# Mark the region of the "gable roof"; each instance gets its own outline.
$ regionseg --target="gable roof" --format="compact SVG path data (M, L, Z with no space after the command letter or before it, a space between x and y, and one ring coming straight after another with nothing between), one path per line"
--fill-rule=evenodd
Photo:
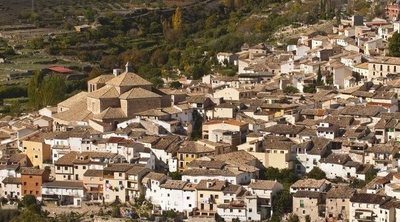
M115 75L101 75L99 76L94 78L88 81L88 83L97 84L105 84L105 83L115 77L113 76Z
M122 119L127 117L123 110L120 108L109 107L100 113L93 116L96 119L102 120L111 119Z
M95 91L89 93L87 96L93 98L99 99L116 98L119 96L119 92L118 91L115 87L109 86L105 86Z
M129 72L125 72L117 76L106 82L107 85L116 86L116 87L131 86L138 86L151 85L153 84L138 75L134 73Z
M83 92L80 92L59 103L58 102L58 106L60 106L70 108L74 107L77 104L81 103L83 100L86 105L86 98L88 94L88 92L87 92L81 91Z
M124 93L120 96L120 99L128 99L145 98L157 98L161 97L161 96L155 93L145 89L141 88L134 88Z

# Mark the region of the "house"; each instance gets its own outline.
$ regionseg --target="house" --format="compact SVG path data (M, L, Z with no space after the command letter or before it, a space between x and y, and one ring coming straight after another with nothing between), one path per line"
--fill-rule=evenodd
M298 139L299 139L299 133L305 129L305 127L303 126L291 125L281 124L278 124L265 128L265 132L270 135L280 136L284 136L289 138Z
M325 194L321 193L322 192L310 191L300 190L293 194L293 213L297 215L299 217L300 221L307 221L307 217L312 221L319 221L323 218L325 217Z
M223 66L225 66L229 64L237 65L237 61L238 57L236 54L232 53L219 52L218 54L217 52L217 59L219 64Z
M136 164L138 165L134 165L126 172L127 176L127 179L126 194L129 198L130 201L134 200L144 194L145 194L145 189L142 183L141 183L145 175L146 175L152 171L148 168L140 164Z
M300 174L308 173L315 167L319 167L320 163L320 160L330 154L333 146L333 144L331 140L325 138L315 137L308 141L302 143L295 147L297 153L296 157L298 161L295 167L296 172Z
M325 217L330 219L337 220L343 220L345 221L350 219L350 199L353 195L355 193L355 189L348 187L350 186L344 185L333 185L330 190L326 193L326 206Z
M40 201L42 198L42 184L48 181L49 181L49 175L50 173L48 169L25 168L22 168L21 171L21 192L23 196L28 195L32 195L39 199Z
M340 130L338 126L337 125L333 125L329 123L321 122L320 122L318 127L317 130L317 136L332 140L340 135Z
M183 143L180 146L179 150L177 151L178 165L179 171L181 172L187 169L187 165L192 161L198 158L205 156L216 154L222 154L231 151L230 146L227 144L215 143L217 144L211 144L206 141L187 141Z
M260 221L264 220L268 218L267 210L264 206L263 200L261 200L256 196L250 196L248 195L243 198L226 203L221 204L217 205L217 218L221 218L225 221L233 221L238 219L241 221Z
M272 212L273 200L276 194L283 189L283 185L280 183L276 181L262 180L257 180L253 179L248 186L248 190L251 194L256 196L261 200L262 200L267 208L267 217L268 217L272 216Z
M215 92L213 95L213 97L217 99L221 98L226 101L238 101L242 99L248 98L252 98L256 96L256 92L254 90L243 88L225 88Z
M354 178L361 180L366 180L366 175L371 169L371 165L364 165L360 163L352 161L349 155L336 153L332 153L328 156L320 160L320 169L325 172L327 178L330 179L342 178L342 179L346 180Z
M393 57L374 57L373 59L368 62L368 79L369 81L374 80L378 80L382 81L383 79L387 77L391 74L396 74L399 72L400 68L400 62L399 58Z
M108 166L103 169L103 173L104 181L103 188L104 202L110 203L115 201L119 201L122 203L124 203L132 200L131 196L128 195L128 189L127 191L128 183L128 175L127 173L133 166L129 164L113 164Z
M83 176L82 180L85 191L84 200L89 201L98 202L102 201L104 197L103 194L103 187L104 183L103 170L89 169L83 174Z
M389 112L397 112L398 110L398 98L397 93L393 92L389 92L379 91L380 92L376 92L374 96L372 97L370 102L367 103L367 106L376 106L383 107Z
M168 168L172 172L176 172L178 165L176 158L176 152L178 151L181 140L178 136L165 136L161 137L155 136L145 136L140 138L137 142L144 144L144 146L150 148L154 154L156 159L156 169L160 168Z
M234 105L229 103L221 103L221 104L214 107L213 119L214 118L224 118L231 119L236 117L236 113L238 112L238 108Z
M208 113L208 112L212 111L213 108L215 104L214 103L211 99L211 98L201 95L196 95L194 96L190 96L187 98L187 102L190 106L192 108L198 111L201 115L206 116L210 115Z
M240 121L233 119L214 119L203 123L202 132L203 139L206 139L215 142L220 142L221 138L218 137L218 131L222 131L221 130L237 132L240 139L240 143L244 142L246 138L246 136L249 130L248 127L249 124L245 122Z
M44 138L40 135L37 134L33 136L26 139L22 141L23 151L24 155L25 153L31 161L33 166L38 166L43 169L44 163L48 162L46 161L51 161L51 149L50 145L44 143Z
M302 179L295 182L295 183L290 186L290 193L295 193L299 191L308 191L317 192L319 193L326 192L330 186L330 182L324 179L319 180L313 179Z
M294 164L296 152L295 143L289 140L279 139L272 137L267 137L263 142L263 149L265 153L265 159L261 160L265 167L272 167L280 169L294 169ZM260 156L258 153L256 156Z
M399 151L399 147L395 144L388 143L386 144L375 144L370 147L368 147L365 153L365 157L364 161L366 164L370 164L374 166L374 168L384 170L393 168L397 166L398 155Z
M144 176L142 180L142 184L145 190L145 196L146 200L151 201L152 204L158 206L161 204L161 185L165 183L168 179L166 175L162 173L150 172Z
M21 187L22 187L21 177L13 177L9 176L9 177L4 178L2 182L2 196L10 200L12 200L21 199L22 197Z
M222 197L224 196L223 191L227 186L227 184L225 181L215 180L201 180L195 187L195 188L197 192L197 210L194 215L207 216L214 216L217 212L217 207L219 204L223 204Z
M355 193L350 199L350 213L349 217L350 221L378 221L378 217L380 214L380 207L391 199L390 197L381 195L365 193Z
M82 198L84 195L84 187L82 182L78 181L54 181L50 182L42 183L42 201L56 201L58 206L69 206L71 205L75 207L81 207L82 202Z
M197 196L196 194L195 185L186 181L176 180L168 180L160 186L162 191L160 192L161 196L160 206L162 210L168 211L169 210L173 210L178 212L182 212L191 213L196 206Z

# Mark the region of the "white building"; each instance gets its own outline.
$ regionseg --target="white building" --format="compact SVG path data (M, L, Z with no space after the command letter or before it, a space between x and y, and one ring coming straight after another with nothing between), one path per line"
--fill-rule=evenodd
M389 221L387 220L380 220L379 216L381 210L380 206L384 204L390 200L390 197L380 195L364 193L355 193L350 199L350 222L369 221Z
M42 186L42 199L45 200L48 198L55 198L57 199L59 204L62 205L72 205L76 207L80 207L81 206L82 198L84 195L84 190L83 183L79 181L54 181L52 182L44 183Z
M192 212L196 205L197 198L196 193L195 186L191 183L185 181L175 180L168 180L163 184L161 185L160 194L160 206L162 210L170 210L189 213Z

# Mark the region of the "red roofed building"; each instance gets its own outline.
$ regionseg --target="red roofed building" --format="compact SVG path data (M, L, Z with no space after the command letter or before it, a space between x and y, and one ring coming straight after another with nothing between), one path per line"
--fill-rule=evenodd
M70 69L62 66L52 66L48 68L50 70L54 72L65 74L70 74L74 71Z

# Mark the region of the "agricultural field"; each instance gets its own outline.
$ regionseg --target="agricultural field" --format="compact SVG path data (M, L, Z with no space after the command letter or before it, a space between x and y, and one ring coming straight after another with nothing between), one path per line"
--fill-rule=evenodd
M125 12L140 8L151 8L170 7L190 5L197 2L194 0L50 0L0 0L0 26L5 25L9 25L33 23L40 26L51 27L51 26L56 27L60 25L66 25L65 23L75 22L75 18L79 16L85 16L87 19L92 20L98 15L116 12Z

